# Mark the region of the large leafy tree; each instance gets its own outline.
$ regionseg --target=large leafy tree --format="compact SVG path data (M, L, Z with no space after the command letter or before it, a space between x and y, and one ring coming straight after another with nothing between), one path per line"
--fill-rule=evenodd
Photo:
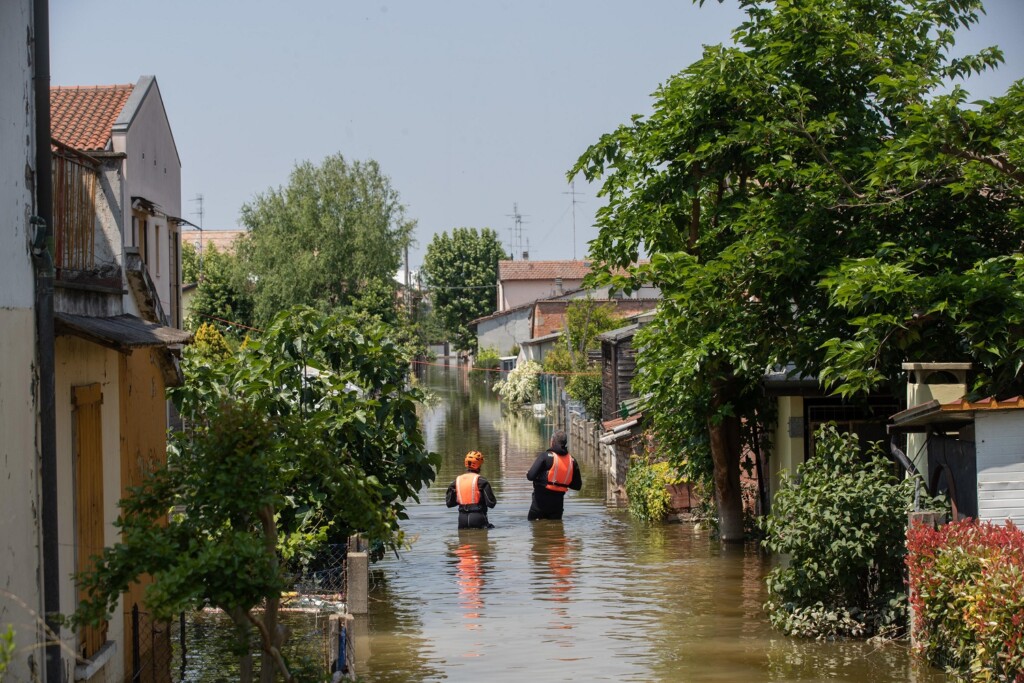
M79 577L88 599L79 606L76 619L93 622L114 609L121 594L141 574L152 575L145 603L159 617L169 617L186 608L208 605L223 609L239 629L243 673L249 670L248 642L255 631L261 654L261 680L294 680L281 651L286 637L277 622L280 595L287 587L286 563L324 542L361 532L389 547L399 547L405 502L433 479L439 457L426 450L415 413L419 390L407 388L408 360L374 323L366 320L325 316L309 308L298 308L278 315L261 336L251 338L235 356L187 354L184 367L187 382L172 394L190 429L176 436L167 463L121 503L120 540L96 559L95 569Z
M326 311L346 306L374 283L390 283L399 267L403 250L410 242L415 223L407 218L398 194L375 161L349 162L340 153L326 157L319 166L305 161L294 168L286 187L267 190L242 207L241 220L250 232L238 243L238 252L244 263L253 289L255 321L264 325L277 313L295 304L306 304Z
M763 412L760 376L772 365L794 363L797 369L835 383L839 368L847 376L893 341L885 326L907 326L920 302L902 296L897 307L870 277L854 278L875 260L919 272L955 277L985 263L1007 275L1015 266L1002 258L1020 247L1020 198L975 179L980 165L990 181L1020 149L1001 145L983 107L977 127L991 131L979 148L964 144L957 124L975 115L962 109L963 93L939 100L932 94L962 75L996 65L1001 57L995 48L961 59L948 58L955 30L975 23L981 0L780 0L774 3L738 0L748 18L734 33L735 46L706 46L703 57L661 86L651 115L635 118L588 149L571 171L603 182L598 235L590 255L607 266L601 277L627 288L642 279L656 282L665 296L654 323L639 335L639 387L664 445L713 477L723 539L743 536L739 458ZM896 361L923 349L936 354L953 349L982 361L1013 356L1004 342L999 353L984 358L942 317L942 299L964 290L951 287L928 304L930 347L917 345L925 331L920 326L900 338L899 350L883 355L884 366L848 391L854 395L893 375ZM989 302L1015 297L1012 279L995 277ZM613 269L630 267L644 251L652 258L622 277ZM894 317L875 322L867 316L882 311ZM935 131L930 124L957 121Z
M221 329L237 333L252 325L253 304L247 275L239 259L232 253L219 251L214 244L205 249L200 270L198 253L193 245L185 243L182 250L183 273L189 282L195 282L197 287L189 306L187 323L188 328L195 330L205 323L215 324Z
M444 330L459 349L472 350L476 348L476 339L469 327L469 322L496 311L496 294L498 261L507 257L495 231L488 228L481 229L461 227L448 232L436 234L428 245L423 268L435 313Z

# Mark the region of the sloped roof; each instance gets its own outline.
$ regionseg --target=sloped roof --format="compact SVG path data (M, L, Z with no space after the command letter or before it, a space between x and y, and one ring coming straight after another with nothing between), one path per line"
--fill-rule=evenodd
M134 89L132 84L124 85L56 87L51 88L51 136L69 147L84 151L104 151L110 140L112 130Z
M566 280L581 280L591 271L590 261L573 260L528 261L521 260L499 260L498 267L498 281L525 280L553 280L559 278Z
M124 314L116 316L96 317L65 313L55 313L55 326L58 334L77 336L101 345L123 352L136 348L155 346L164 346L191 343L192 334L186 331L153 323L129 314Z
M976 412L986 412L1016 410L1024 410L1024 397L1016 396L998 401L994 396L976 401L970 401L964 398L942 404L935 400L910 408L892 416L890 430L909 431L917 431L929 426L941 425L962 426L971 422Z

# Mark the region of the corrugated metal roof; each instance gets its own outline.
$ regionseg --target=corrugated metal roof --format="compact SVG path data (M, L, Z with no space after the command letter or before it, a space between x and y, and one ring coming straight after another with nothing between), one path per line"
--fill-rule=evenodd
M64 313L55 313L56 330L58 334L77 336L92 342L124 352L136 348L185 344L191 342L192 334L186 331L159 325L128 314L106 317L95 317Z

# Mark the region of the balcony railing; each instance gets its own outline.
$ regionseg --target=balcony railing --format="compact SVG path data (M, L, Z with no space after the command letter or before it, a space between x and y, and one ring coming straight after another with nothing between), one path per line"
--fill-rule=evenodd
M55 263L58 280L64 271L89 271L95 269L96 225L96 192L99 174L96 169L63 153L54 153L52 166L53 182L53 212L55 247Z

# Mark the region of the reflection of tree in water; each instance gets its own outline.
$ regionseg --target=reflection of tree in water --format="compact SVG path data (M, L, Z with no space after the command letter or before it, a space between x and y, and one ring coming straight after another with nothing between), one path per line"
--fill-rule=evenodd
M186 613L186 647L184 680L193 683L219 683L239 680L239 653L247 651L258 651L257 635L253 629L247 635L250 642L248 649L239 646L236 627L230 619L220 611L198 610ZM291 665L306 663L308 667L322 667L322 661L329 615L284 611L279 614L279 623L289 629L290 635L284 647L284 655ZM253 657L254 676L258 679L260 657ZM176 675L179 671L179 665L176 661L173 668ZM180 652L176 652L176 657L180 657Z
M377 683L403 682L418 680L443 678L443 671L433 664L429 657L432 645L423 635L423 624L415 600L411 602L409 597L392 591L385 570L379 567L371 569L370 583L371 587L370 598L373 604L367 618L368 632L362 636L371 650L365 662L361 657L356 663L356 672ZM359 654L360 643L354 643Z
M542 431L539 419L530 412L525 410L509 409L503 411L500 419L494 425L495 429L503 435L509 447L514 450L522 452L535 453L542 451L548 446Z

